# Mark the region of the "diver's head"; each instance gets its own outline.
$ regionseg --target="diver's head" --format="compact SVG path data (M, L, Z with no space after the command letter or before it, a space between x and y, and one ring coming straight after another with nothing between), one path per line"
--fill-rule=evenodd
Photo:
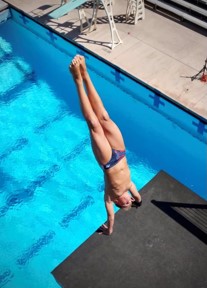
M115 205L120 208L126 211L127 211L131 208L132 204L132 202L136 201L135 200L134 198L130 196L128 192L126 192L114 200Z

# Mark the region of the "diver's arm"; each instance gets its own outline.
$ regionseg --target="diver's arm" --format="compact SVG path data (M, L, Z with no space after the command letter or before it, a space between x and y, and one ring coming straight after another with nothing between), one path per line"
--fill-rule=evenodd
M129 192L130 192L135 200L134 202L138 205L136 206L141 206L142 201L141 196L136 187L134 183L131 181Z
M103 231L103 233L107 235L111 235L113 231L115 214L114 213L113 202L112 202L110 197L106 192L104 198L105 204L107 215L107 225L102 225Z

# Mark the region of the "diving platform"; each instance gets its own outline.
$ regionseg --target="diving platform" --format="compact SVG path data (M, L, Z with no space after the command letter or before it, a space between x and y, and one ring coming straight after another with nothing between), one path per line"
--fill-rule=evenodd
M70 1L62 5L57 9L53 11L53 12L49 14L49 16L56 19L61 17L68 13L74 9L80 6L86 2L88 1L84 0L70 0Z
M153 287L166 288L185 288L206 287L207 281L207 275L206 271L207 263L207 202L189 189L166 173L161 171L140 191L142 196L143 204L139 209L133 208L127 212L120 210L116 213L114 233L110 236L105 236L95 233L57 267L51 272L60 286L66 288L74 287L119 288L149 288Z

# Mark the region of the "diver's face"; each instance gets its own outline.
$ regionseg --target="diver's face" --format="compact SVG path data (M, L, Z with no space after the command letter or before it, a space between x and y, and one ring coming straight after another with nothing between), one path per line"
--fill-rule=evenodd
M125 192L124 194L114 200L114 202L118 207L122 208L126 208L130 206L131 206L132 203L135 199L128 194L128 192Z

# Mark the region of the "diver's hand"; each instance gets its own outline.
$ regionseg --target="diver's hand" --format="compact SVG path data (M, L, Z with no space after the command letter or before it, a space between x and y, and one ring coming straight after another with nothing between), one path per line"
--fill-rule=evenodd
M105 224L103 224L98 230L98 232L99 234L110 235L113 233L111 231L110 233L108 226Z
M142 205L142 199L141 201L137 202L139 201L133 201L132 203L132 207L138 208L139 207Z

